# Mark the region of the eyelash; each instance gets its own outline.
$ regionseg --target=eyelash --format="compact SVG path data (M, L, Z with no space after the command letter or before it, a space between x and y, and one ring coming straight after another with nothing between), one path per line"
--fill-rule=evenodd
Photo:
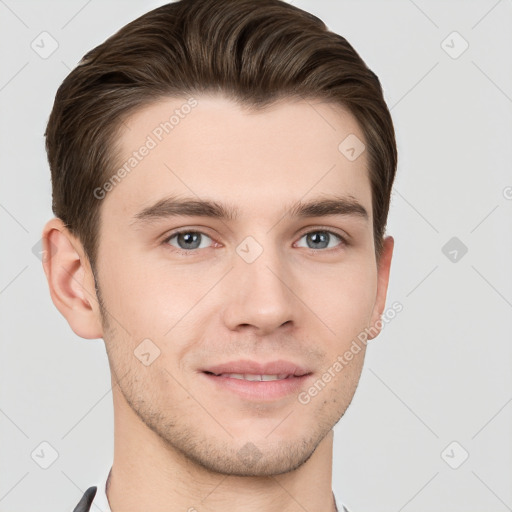
M340 234L324 228L319 228L302 233L299 239L300 239L309 234L316 233L327 233L336 237L342 242L334 248L326 249L318 249L304 248L311 254L317 254L320 252L328 252L340 250L350 245L345 237ZM192 256L197 254L197 252L204 249L197 249L183 250L170 245L169 241L180 234L191 233L204 235L213 240L208 234L201 231L189 229L183 229L172 233L163 240L162 244L170 247L173 252L187 256Z

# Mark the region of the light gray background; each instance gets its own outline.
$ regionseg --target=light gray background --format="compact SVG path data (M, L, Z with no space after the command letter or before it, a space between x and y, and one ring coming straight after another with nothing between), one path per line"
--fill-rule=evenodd
M345 36L381 79L398 134L399 165L387 229L396 239L387 304L399 301L404 309L369 346L365 368L353 402L335 430L333 485L337 498L355 512L512 511L512 407L510 321L512 309L512 0L450 1L295 1L296 5L321 17L329 28ZM0 0L0 119L1 169L0 216L3 246L0 274L1 347L0 368L0 512L71 511L87 487L98 484L113 460L113 417L108 364L103 341L77 338L51 301L41 263L32 252L46 220L52 216L50 176L45 154L43 134L57 88L82 55L132 19L165 2L157 1L28 1ZM60 46L45 60L30 47L43 30L49 32ZM454 236L469 249L453 263L441 249ZM49 448L39 446L46 440L58 453L58 459L46 470L37 465L52 456ZM449 466L459 464L466 450L470 456L457 470ZM465 41L470 45L457 59Z

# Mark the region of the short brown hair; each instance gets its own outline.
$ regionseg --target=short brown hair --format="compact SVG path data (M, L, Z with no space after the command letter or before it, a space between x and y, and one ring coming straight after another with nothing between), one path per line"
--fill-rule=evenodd
M381 255L392 187L397 165L397 153L393 123L384 99L379 79L368 67L344 37L330 31L318 17L280 0L180 0L157 8L132 21L84 56L59 87L45 133L47 154L51 171L54 213L81 242L94 271L97 251L101 201L92 193L114 173L119 130L123 121L137 110L159 99L209 92L221 92L240 104L260 108L287 97L324 100L344 106L355 116L365 136L372 193L373 225L376 258Z

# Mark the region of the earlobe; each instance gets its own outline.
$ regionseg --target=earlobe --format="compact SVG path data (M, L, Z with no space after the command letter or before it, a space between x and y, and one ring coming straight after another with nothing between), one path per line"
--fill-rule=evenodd
M44 227L42 236L44 249L43 266L47 278L52 300L59 311L65 317L73 331L82 338L91 339L101 338L103 335L100 312L95 290L94 279L91 268L80 241L70 233L60 218L52 218Z
M383 241L383 248L381 256L378 263L377 276L378 283L376 300L372 316L370 328L370 334L367 339L374 339L380 332L382 328L382 322L381 317L385 308L387 292L389 280L390 269L394 246L394 240L392 236L387 236Z

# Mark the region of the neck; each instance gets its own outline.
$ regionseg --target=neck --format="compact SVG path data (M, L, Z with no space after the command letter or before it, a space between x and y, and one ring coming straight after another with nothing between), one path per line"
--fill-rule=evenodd
M336 510L331 486L332 470L333 430L329 431L306 462L294 470L285 473L268 476L237 476L213 472L191 460L171 446L142 422L125 401L116 386L114 390L114 458L106 491L112 512L133 512L143 510L154 512L212 511L233 512L241 510L245 512L302 512L307 509L322 512L332 512Z

